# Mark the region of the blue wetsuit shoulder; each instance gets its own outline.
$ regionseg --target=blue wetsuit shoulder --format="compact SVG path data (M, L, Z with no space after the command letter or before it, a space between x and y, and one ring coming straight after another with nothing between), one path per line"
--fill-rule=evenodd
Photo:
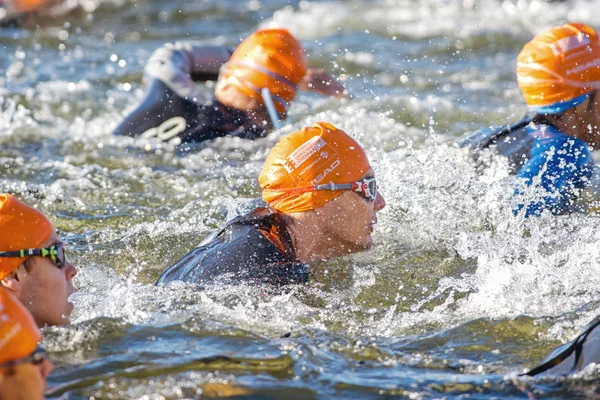
M580 139L568 135L549 125L536 124L528 126L527 131L534 139L532 144L530 157L527 163L517 172L517 176L524 179L526 185L544 188L545 193L541 199L532 201L526 204L519 204L514 213L526 206L526 215L540 215L543 210L548 210L556 215L563 214L570 211L578 195L578 191L586 186L593 172L593 162L590 151L586 143ZM515 194L521 194L518 189Z

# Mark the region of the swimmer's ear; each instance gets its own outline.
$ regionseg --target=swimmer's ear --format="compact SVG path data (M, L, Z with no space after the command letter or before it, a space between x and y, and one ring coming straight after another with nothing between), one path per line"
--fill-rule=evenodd
M21 264L18 268L14 270L11 274L1 280L0 282L2 286L12 291L15 295L19 295L23 287L23 282L19 277L23 275L23 273L27 273L23 264Z

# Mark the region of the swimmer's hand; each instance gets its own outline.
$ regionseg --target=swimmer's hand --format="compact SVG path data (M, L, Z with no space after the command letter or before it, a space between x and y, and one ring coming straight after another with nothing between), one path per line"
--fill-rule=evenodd
M340 98L348 97L348 93L342 84L337 81L328 73L322 69L308 68L307 72L299 84L299 89L303 90L316 92L326 96L332 96Z

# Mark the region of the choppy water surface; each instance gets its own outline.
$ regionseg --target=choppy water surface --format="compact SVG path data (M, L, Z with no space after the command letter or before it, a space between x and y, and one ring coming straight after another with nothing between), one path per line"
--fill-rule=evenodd
M594 396L596 369L566 379L526 380L516 378L516 372L536 364L552 347L568 339L600 310L600 233L596 216L578 215L522 220L511 215L511 182L501 161L482 169L450 144L466 132L488 124L513 122L525 111L513 74L516 54L535 32L568 21L591 22L600 2L410 0L286 1L183 0L179 2L115 0L103 2L81 0L54 11L55 17L31 18L20 27L0 30L0 186L48 213L70 245L71 257L79 268L73 327L47 329L45 342L57 367L50 380L52 396L73 399L168 399L228 396L251 398L366 398L402 396L408 398L586 398ZM256 178L268 151L281 135L319 120L330 121L352 134L367 148L388 204L380 214L372 251L314 267L312 283L275 293L245 286L198 289L190 285L152 286L159 273L227 219L261 204ZM112 128L143 98L142 68L152 51L166 41L196 39L234 45L260 25L285 25L305 43L311 66L322 66L343 77L354 99L341 101L302 93L292 107L289 125L269 137L253 142L225 137L202 145L187 155L165 145L110 136Z

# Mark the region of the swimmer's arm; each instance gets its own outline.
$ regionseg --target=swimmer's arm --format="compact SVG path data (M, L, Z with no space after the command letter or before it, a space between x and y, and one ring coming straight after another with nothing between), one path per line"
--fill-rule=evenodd
M346 97L347 93L343 85L340 83L328 73L322 69L314 68L308 68L307 72L302 80L299 84L299 89L307 91L312 91L327 96L332 96L341 98Z
M209 44L198 42L185 41L185 42L168 43L155 51L150 58L144 70L147 80L158 79L182 97L193 97L196 90L195 81L216 80L220 69L230 58L232 50L226 46Z

